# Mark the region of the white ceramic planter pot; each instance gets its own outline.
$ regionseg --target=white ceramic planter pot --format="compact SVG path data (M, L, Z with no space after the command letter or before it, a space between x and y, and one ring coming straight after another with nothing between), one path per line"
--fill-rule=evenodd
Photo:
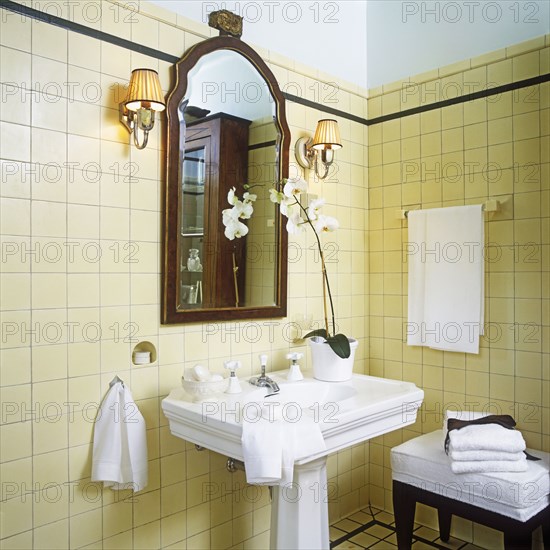
M339 357L326 342L322 337L314 337L309 339L312 356L313 374L314 378L318 380L332 382L340 382L349 380L352 376L355 352L359 342L353 338L349 338L351 353L349 358L344 359Z

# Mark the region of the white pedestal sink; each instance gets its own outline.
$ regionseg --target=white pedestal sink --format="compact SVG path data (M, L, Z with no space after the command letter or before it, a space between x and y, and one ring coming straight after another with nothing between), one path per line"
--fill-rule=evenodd
M280 385L280 393L268 399L282 407L289 404L300 407L304 414L310 415L319 423L326 446L325 451L309 456L297 457L294 469L294 488L274 488L271 523L271 549L329 549L329 529L327 495L326 456L331 453L414 423L424 396L424 392L411 383L356 374L347 382L331 383L319 381L307 376L300 382L286 382L284 372L269 374ZM164 413L169 421L171 432L176 436L229 457L243 460L241 443L242 427L241 418L244 407L251 403L263 403L267 390L249 385L246 380L242 380L243 393L235 395L221 394L215 402L193 403L191 397L180 388L172 390L162 403Z

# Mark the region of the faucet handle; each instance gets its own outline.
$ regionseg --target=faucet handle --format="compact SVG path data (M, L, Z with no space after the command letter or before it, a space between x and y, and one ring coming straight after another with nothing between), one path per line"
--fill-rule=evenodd
M290 366L289 372L287 375L287 381L298 381L303 380L304 377L300 370L300 367L297 361L303 357L303 353L295 352L291 352L286 355L286 358L291 360L293 362Z
M241 361L230 360L224 362L224 368L230 371L232 377L234 375L235 371L241 367Z
M267 364L268 359L268 355L266 354L262 354L260 355L259 356L260 362L262 367L265 367Z
M224 362L224 367L230 371L230 375L227 389L226 389L225 393L230 394L236 394L241 393L242 389L241 388L240 383L235 373L236 370L241 367L241 361L230 360Z

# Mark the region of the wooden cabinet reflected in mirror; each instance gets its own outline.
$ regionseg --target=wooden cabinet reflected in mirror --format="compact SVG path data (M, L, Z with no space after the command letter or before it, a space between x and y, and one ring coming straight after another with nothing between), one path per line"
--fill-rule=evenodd
M255 51L237 37L219 36L192 47L176 65L176 84L168 99L167 174L164 211L162 322L166 324L219 320L282 317L286 315L287 236L278 206L270 201L269 192L274 183L288 176L288 152L290 135L285 116L285 102L273 74ZM248 190L257 196L252 217L243 221L249 232L243 237L230 240L224 233L222 210L231 208L227 196L232 187L239 198Z
M181 230L179 251L181 268L178 305L180 309L198 309L203 308L238 307L244 294L246 270L239 267L246 265L246 237L231 241L224 236L221 211L228 207L227 196L230 189L240 187L247 181L249 121L221 113L187 124L185 149L183 157L181 194L179 198Z

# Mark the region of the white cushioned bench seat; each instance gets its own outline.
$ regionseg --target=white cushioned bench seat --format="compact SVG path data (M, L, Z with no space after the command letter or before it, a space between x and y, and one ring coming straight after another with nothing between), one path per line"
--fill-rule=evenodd
M411 548L416 502L437 508L441 540L448 541L452 516L456 515L504 532L505 550L530 549L532 531L542 525L545 548L550 548L550 453L534 450L527 451L542 460L536 461L527 461L528 468L526 472L506 472L454 474L451 469L451 459L444 451L444 430L437 430L408 441L390 450L393 484L393 502L398 546L400 550Z
M549 505L550 501L550 454L535 450L527 451L535 456L540 457L541 461L527 461L528 469L525 473L512 472L455 474L450 470L451 458L445 454L443 443L444 439L442 430L438 430L407 441L391 450L391 462L394 480L413 485L426 490L516 519L520 521L525 521Z

